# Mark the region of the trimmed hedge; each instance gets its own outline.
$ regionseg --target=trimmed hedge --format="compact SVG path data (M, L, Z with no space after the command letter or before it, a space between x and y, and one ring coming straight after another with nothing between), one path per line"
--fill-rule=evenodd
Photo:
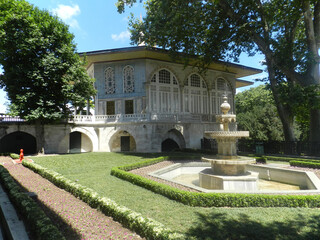
M142 236L148 239L160 240L175 239L185 239L184 235L174 232L167 228L162 224L150 218L145 218L139 213L135 212L128 208L117 204L116 202L108 198L99 196L100 195L90 188L85 187L66 178L60 174L36 164L25 161L23 161L23 165L29 168L43 177L47 179L53 183L57 186L64 189L80 199L85 202L92 207L98 209L105 214L112 217L114 219L130 229L136 232ZM153 159L154 162L160 161L160 159Z
M182 203L186 205L198 207L303 207L316 208L320 207L320 195L273 195L263 194L221 193L204 193L184 191L143 177L129 172L126 172L136 168L153 164L153 160L148 161L145 161L138 164L134 164L112 168L111 175L118 177L129 182L145 188L155 193L160 194L168 198ZM157 161L162 160L159 157ZM166 158L162 159L166 161Z
M320 158L319 160L315 159L298 158L287 157L271 156L264 156L268 159L266 160L279 161L289 162L292 161L313 161L320 162Z
M22 192L21 188L18 185L7 170L0 164L0 180L7 192L10 198L14 205L18 210L21 215L26 219L26 223L31 231L37 239L55 240L58 239L64 240L65 239L57 228L46 215L36 202L26 194Z
M320 169L320 161L312 160L314 161L290 161L290 166L294 166L303 167L309 168Z
M10 157L13 159L18 159L21 157L19 155L14 153L10 153Z

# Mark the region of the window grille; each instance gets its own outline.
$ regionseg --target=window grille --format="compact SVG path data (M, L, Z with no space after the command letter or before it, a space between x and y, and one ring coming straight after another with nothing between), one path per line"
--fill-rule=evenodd
M201 87L200 85L201 81L200 80L200 76L196 74L192 74L194 75L191 75L190 79L190 83L192 87Z
M217 81L217 90L221 91L225 91L226 89L226 81L224 79L220 78L218 78Z
M178 84L176 79L173 75L173 84L176 85Z
M105 70L105 90L107 94L111 94L115 93L115 79L114 72L113 68L109 67Z
M151 80L151 82L156 82L156 74L154 74Z
M125 93L129 93L134 92L134 70L132 66L126 66L123 71L124 85L124 91Z
M166 70L160 70L159 73L159 83L169 84L171 83L170 78L170 72Z

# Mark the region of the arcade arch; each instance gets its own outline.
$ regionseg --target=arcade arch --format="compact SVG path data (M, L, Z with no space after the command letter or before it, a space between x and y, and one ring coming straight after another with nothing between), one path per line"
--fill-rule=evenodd
M135 152L136 150L136 142L133 136L128 132L124 130L120 130L122 131L119 131L114 134L113 135L109 141L109 148L111 152Z
M170 129L163 138L164 139L161 144L161 150L162 152L171 151L177 149L182 149L186 147L185 140L181 132L175 129Z
M19 154L20 153L20 149L24 149L24 154L35 154L36 152L36 138L30 134L21 131L17 131L6 135L0 139L0 152L4 152L15 153Z
M69 135L69 151L70 153L81 152L88 152L97 151L98 149L98 138L96 134L93 129L83 128L78 127L73 129L72 130Z

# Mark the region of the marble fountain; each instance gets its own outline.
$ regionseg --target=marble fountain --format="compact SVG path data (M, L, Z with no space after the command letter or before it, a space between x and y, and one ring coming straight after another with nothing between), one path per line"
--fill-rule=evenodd
M230 105L227 101L227 97L223 97L224 101L221 106L221 110L222 114L217 116L217 121L220 127L220 131L206 131L204 134L206 137L216 139L219 154L202 158L202 162L187 162L174 164L168 167L150 173L151 176L180 184L197 190L203 192L228 192L273 193L281 191L283 193L300 193L304 192L313 193L320 193L320 180L314 173L288 169L281 167L266 165L259 165L255 164L256 160L253 158L237 156L237 139L242 138L249 137L249 132L245 131L229 131L229 123L236 123L236 115L228 113L230 109Z

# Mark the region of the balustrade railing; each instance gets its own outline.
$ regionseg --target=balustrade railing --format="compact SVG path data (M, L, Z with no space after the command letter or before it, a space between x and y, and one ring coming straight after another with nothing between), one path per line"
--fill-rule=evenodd
M0 122L24 122L24 120L19 117L15 117L4 114L0 114Z
M204 115L198 114L164 114L148 113L146 114L127 114L105 115L77 115L70 117L70 121L77 123L77 122L88 123L103 123L126 122L137 122L142 121L151 122L155 121L160 122L215 122L215 116L210 115L208 114Z

